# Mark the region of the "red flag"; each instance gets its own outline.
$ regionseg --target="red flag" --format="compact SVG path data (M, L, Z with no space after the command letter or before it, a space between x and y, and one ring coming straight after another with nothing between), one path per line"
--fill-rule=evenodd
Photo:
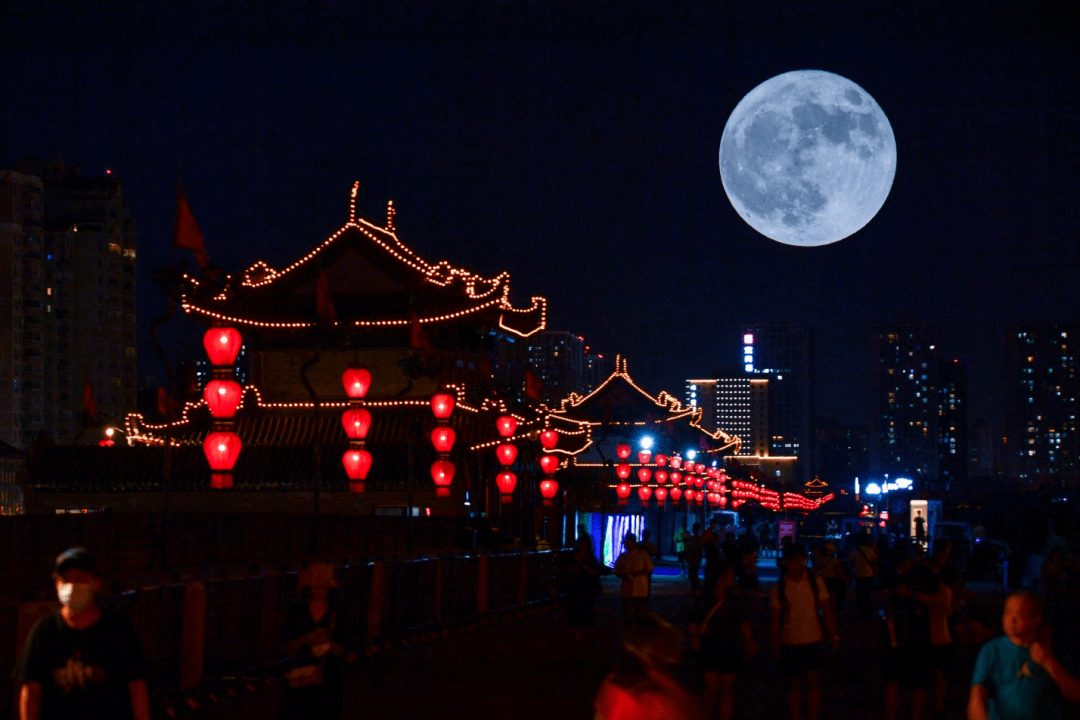
M157 389L157 405L159 413L168 418L173 415L174 405L172 397L167 393L163 387L159 386Z
M333 304L327 279L321 267L320 266L316 280L316 308L319 319L324 322L331 324L336 323L337 319L335 309Z
M95 418L97 413L97 409L89 381L87 378L84 387L83 409L86 416L91 419Z
M176 203L174 219L174 247L192 251L201 270L209 266L209 259L205 249L203 236L189 206L181 188L178 183L176 190Z
M538 401L544 388L544 386L535 376L531 371L527 369L525 379L525 387L524 392L527 397Z
M432 347L428 339L427 335L422 328L415 313L412 314L412 323L410 337L410 347L428 352L432 352Z

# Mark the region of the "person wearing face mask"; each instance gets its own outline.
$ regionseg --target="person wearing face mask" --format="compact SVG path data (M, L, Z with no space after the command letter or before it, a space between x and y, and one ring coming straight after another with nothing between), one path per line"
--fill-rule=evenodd
M20 683L19 720L46 720L77 717L81 720L113 719L150 720L149 695L145 677L144 651L134 628L124 616L101 608L95 600L102 584L95 557L84 548L71 548L56 558L53 576L61 609L36 622L26 641L21 657L13 672L13 678Z

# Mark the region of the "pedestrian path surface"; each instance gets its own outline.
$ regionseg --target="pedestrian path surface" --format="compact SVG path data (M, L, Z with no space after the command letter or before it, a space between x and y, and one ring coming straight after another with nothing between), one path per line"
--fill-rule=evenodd
M606 576L598 608L597 627L577 630L566 627L560 609L551 604L469 629L446 632L431 639L361 658L348 666L346 681L346 718L440 719L483 718L513 720L592 719L592 701L619 648L619 613L618 580ZM823 720L850 718L858 720L883 717L877 655L882 633L879 619L844 616L841 621L842 649L828 657L824 671ZM755 628L759 645L766 653L753 660L739 683L736 718L787 718L786 696L776 663L769 658L764 607ZM264 688L199 709L198 717L273 719L281 689ZM686 579L675 576L657 576L654 581L651 610L684 628L689 604ZM962 718L974 653L973 649L963 652L951 679L953 717ZM691 689L699 689L700 680L689 666L682 678ZM910 717L902 705L900 718Z

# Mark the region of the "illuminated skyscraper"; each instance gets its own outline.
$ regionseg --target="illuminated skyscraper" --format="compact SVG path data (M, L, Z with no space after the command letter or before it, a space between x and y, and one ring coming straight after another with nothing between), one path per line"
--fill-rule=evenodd
M1006 340L1007 468L1011 475L1027 483L1050 482L1059 483L1076 482L1078 477L1080 446L1080 428L1078 404L1077 348L1080 337L1080 327L1075 324L1029 324L1009 333Z

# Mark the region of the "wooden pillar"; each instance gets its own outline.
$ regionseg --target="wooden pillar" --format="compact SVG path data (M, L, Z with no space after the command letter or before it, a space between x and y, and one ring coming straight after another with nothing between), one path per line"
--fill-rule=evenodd
M368 622L368 637L370 641L381 636L385 577L385 569L382 561L375 561L373 565L372 578L369 599Z

